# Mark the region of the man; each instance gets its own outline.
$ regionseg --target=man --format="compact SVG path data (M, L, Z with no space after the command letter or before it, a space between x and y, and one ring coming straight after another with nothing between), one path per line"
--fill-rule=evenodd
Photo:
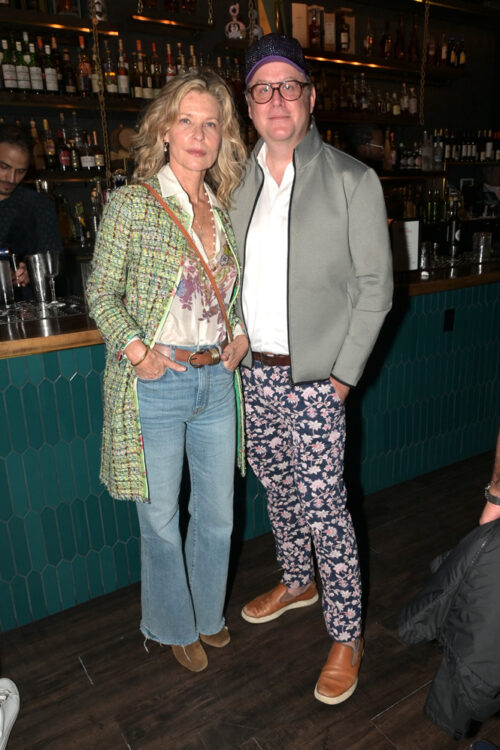
M373 171L353 158L323 143L311 116L316 98L301 47L296 40L273 33L263 37L247 51L246 79L249 114L261 138L249 159L244 180L236 195L232 219L244 268L242 309L251 344L243 369L246 402L248 459L268 494L268 507L283 575L281 584L245 605L241 614L248 622L261 623L275 619L290 609L311 605L319 599L314 579L311 546L313 542L321 579L324 619L333 644L315 689L315 698L330 705L343 702L355 691L363 647L361 632L361 589L356 540L346 501L342 475L345 432L344 403L351 387L357 384L392 300L392 274L386 216L380 182Z
M14 276L13 281L25 287L30 282L26 264L22 259L28 254L53 250L62 252L62 245L58 229L57 215L52 203L47 197L21 185L28 171L31 157L31 142L29 137L19 126L4 124L0 126L0 248L7 248L17 255L18 269Z

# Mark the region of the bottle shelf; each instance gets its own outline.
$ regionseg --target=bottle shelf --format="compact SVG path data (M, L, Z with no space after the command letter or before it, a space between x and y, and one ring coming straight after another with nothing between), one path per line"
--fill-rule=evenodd
M171 16L157 17L149 15L145 14L134 14L130 17L129 22L136 30L139 26L145 30L153 30L158 32L162 26L171 28L174 31L183 31L198 32L205 31L212 28L208 23L195 18L189 20L185 18L177 16Z
M412 170L397 170L393 172L384 172L378 176L382 182L398 182L421 181L434 178L439 179L443 178L446 174L444 171L434 171Z
M11 93L3 91L0 94L0 107L26 107L40 109L62 109L95 112L99 112L99 106L97 96L82 97L77 95L70 96L29 92L25 93L17 92ZM115 97L106 97L106 110L120 112L139 112L150 100L140 100Z
M0 6L0 23L4 24L17 28L37 28L51 30L55 32L64 31L68 32L88 34L92 33L92 23L90 19L84 19L77 16L62 14L52 14L36 11L23 11L7 8ZM119 32L114 25L107 22L99 22L97 26L97 32L102 35L114 36L118 36Z
M341 124L350 123L354 124L361 123L366 123L384 125L413 125L418 126L418 116L402 115L391 115L372 112L337 110L314 110L314 119L319 123L323 123Z
M446 168L455 167L461 167L459 168L468 167L482 167L480 168L489 167L500 167L500 161L492 161L488 160L482 161L450 161L452 160L446 162Z
M67 184L76 183L74 184L91 183L89 182L97 183L105 180L105 174L90 173L81 171L68 173L64 172L37 172L34 176L30 177L24 181L24 184L36 184L37 180L45 181L52 185L62 183Z
M378 57L364 58L327 51L308 49L304 51L306 59L311 63L325 64L335 66L348 66L375 74L380 73L380 77L395 76L402 80L418 80L420 76L420 64L414 64L383 59ZM426 66L426 82L444 83L452 79L461 78L466 75L466 70L444 66Z

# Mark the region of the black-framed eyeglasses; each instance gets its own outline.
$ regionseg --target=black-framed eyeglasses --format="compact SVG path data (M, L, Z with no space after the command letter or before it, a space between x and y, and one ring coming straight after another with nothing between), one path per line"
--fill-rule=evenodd
M303 89L311 83L294 80L287 80L274 83L267 82L254 84L248 90L253 101L260 104L268 103L272 98L275 91L278 91L281 97L287 101L294 101L301 97Z

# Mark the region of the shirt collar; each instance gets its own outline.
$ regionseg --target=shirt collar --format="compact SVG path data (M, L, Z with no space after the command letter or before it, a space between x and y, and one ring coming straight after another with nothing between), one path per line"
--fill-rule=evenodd
M171 197L176 198L182 207L192 213L192 207L188 196L180 184L169 164L165 164L159 171L157 175L160 185L161 193L163 198ZM211 205L214 207L221 208L216 196L207 183L205 181L205 186Z

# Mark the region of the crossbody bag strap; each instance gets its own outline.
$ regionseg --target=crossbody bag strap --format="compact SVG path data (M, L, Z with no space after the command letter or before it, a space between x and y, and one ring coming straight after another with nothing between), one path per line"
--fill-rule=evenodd
M223 300L213 275L210 270L208 265L191 237L179 219L161 196L152 186L147 183L139 183L144 187L149 190L166 211L184 235L187 241L198 257L208 277L216 295L223 317L227 331L229 341L233 341L233 336Z

